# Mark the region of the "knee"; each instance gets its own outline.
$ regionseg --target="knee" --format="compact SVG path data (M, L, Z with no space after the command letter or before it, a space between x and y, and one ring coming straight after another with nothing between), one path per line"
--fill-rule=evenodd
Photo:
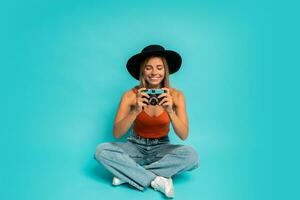
M199 162L199 156L197 152L194 148L188 146L185 146L181 147L179 151L180 151L181 154L184 158L185 162L189 165L198 166Z
M106 155L108 151L110 151L113 147L112 143L100 143L102 144L98 144L95 151L94 155L94 159L99 160L101 160Z

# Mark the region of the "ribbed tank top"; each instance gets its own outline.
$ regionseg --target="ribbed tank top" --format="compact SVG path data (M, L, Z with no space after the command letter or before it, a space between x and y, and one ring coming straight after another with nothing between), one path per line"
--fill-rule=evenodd
M144 138L158 138L163 137L168 135L170 127L170 119L166 111L164 111L158 116L152 116L148 115L143 109L137 116L134 122L133 127L134 132L140 136ZM137 94L137 88L133 88L132 90Z

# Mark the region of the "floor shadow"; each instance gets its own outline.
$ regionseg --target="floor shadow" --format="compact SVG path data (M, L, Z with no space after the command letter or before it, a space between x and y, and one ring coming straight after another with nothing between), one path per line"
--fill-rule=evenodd
M180 184L188 182L191 178L191 175L187 172L183 172L183 173L175 175L172 177L174 185L176 184Z
M88 177L98 182L102 182L109 183L111 182L112 178L113 177L111 173L101 165L95 160L93 159L89 159L83 170L83 173Z

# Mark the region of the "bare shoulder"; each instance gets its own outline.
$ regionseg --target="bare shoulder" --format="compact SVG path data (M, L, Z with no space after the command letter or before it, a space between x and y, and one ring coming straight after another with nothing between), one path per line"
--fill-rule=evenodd
M132 89L131 89L129 90L128 90L124 92L122 97L122 101L124 101L129 104L133 104L136 97L136 95Z
M170 88L170 93L172 97L177 99L181 97L179 96L183 96L183 92L181 90L174 88Z
M170 88L170 93L173 99L175 105L178 106L178 104L183 103L182 101L184 101L184 95L182 91L178 89L174 88Z

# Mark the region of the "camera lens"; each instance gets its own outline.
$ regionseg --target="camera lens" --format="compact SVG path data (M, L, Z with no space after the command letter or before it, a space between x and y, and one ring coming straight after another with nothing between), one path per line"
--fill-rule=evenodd
M158 103L158 99L155 97L153 97L149 99L149 103L152 105L157 105Z

